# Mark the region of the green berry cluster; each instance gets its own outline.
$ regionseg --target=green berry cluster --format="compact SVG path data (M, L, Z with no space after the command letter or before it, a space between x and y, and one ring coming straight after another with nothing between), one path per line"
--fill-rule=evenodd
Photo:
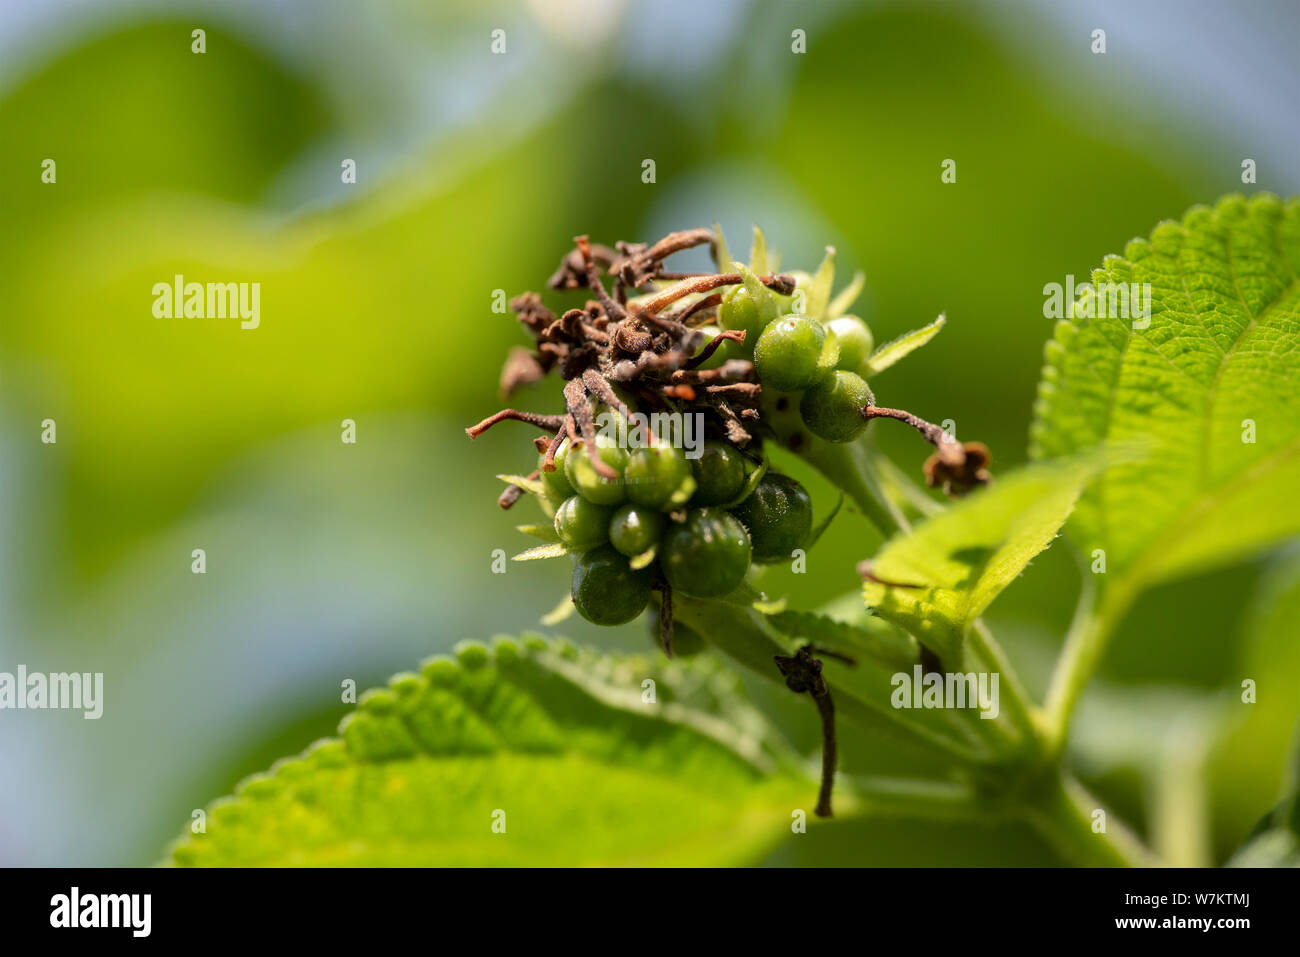
M551 471L542 455L539 467L544 496L555 509L554 528L560 542L578 556L570 588L574 606L585 619L600 625L618 625L634 619L646 607L652 590L661 582L684 595L706 599L725 595L740 586L752 563L766 564L790 559L792 552L808 543L813 523L811 498L795 479L766 470L764 464L722 439L707 439L698 458L689 458L683 450L662 443L626 450L598 435L597 456L617 474L614 478L597 473L586 445L565 440L554 454Z
M773 393L798 393L798 409L805 427L819 438L838 443L853 441L866 429L868 422L861 411L875 400L866 380L874 340L866 323L854 315L842 315L825 322L812 316L792 312L774 316L774 307L789 306L801 298L798 285L794 297L774 296L764 289L753 290L749 284L731 288L723 297L717 313L720 327L727 330L745 330L747 342L753 342L752 358L757 376L767 396Z

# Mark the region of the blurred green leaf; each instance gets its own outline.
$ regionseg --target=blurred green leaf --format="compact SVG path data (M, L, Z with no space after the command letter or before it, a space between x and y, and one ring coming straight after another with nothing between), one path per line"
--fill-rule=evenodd
M1253 608L1243 625L1242 657L1217 716L1218 735L1210 755L1209 766L1217 831L1230 846L1238 844L1263 807L1283 793L1289 771L1287 757L1297 745L1297 730L1300 725L1300 647L1295 626L1300 620L1300 554L1293 551L1273 566L1253 599ZM1243 684L1251 682L1249 697Z
M1261 820L1249 839L1229 861L1227 866L1240 867L1300 867L1300 791L1294 790L1268 814Z
M1196 206L1179 222L1162 222L1147 239L1130 241L1123 257L1109 257L1074 305L1075 318L1062 320L1048 345L1032 434L1035 458L1054 458L1102 445L1138 444L1148 452L1140 461L1115 462L1082 498L1068 528L1084 550L1104 549L1107 575L1098 577L1103 587L1118 579L1129 594L1156 583L1225 564L1300 531L1300 336L1300 203L1262 194L1253 197L1227 196L1213 210ZM1102 307L1095 292L1102 283L1151 284L1149 326L1140 318L1085 318L1091 312L1118 312L1109 301Z
M746 863L766 852L789 825L791 811L813 800L813 785L797 771L790 751L742 696L738 681L707 656L696 661L654 664L643 656L605 656L558 641L526 636L521 642L499 638L491 650L476 644L461 647L456 660L440 657L427 661L419 674L400 674L385 688L368 692L340 727L340 735L243 783L234 797L213 805L205 833L189 835L172 849L173 863L186 866L317 865L397 866L643 864L710 865ZM646 679L654 681L655 700L645 701Z
M891 539L870 563L871 578L862 586L866 604L879 616L906 629L942 657L946 663L959 661L963 642L969 628L1004 588L1055 538L1094 469L1088 462L1076 461L1032 466L1002 477L916 527L912 532Z

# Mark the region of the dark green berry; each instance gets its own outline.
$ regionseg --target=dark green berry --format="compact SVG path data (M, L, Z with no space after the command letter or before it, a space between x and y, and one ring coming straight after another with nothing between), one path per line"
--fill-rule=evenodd
M586 620L599 625L619 625L632 620L645 608L650 596L652 576L649 568L635 570L630 567L628 559L609 546L601 546L586 553L577 561L572 578L571 596L578 611Z
M838 357L838 345L833 335L829 335L820 323L808 317L791 315L774 320L761 334L755 347L755 367L762 385L777 391L791 392L805 389L832 370Z
M663 532L666 520L663 513L651 507L629 504L617 509L610 520L608 531L610 542L616 550L628 557L634 557L645 552L658 542Z
M606 543L609 539L610 522L614 512L613 507L598 505L578 495L573 495L564 501L557 509L554 520L555 529L562 543L575 550L584 550Z
M745 500L733 508L732 512L744 525L750 534L753 561L764 564L788 561L794 549L801 548L806 544L812 530L813 512L811 499L805 488L797 481L787 476L768 471Z
M634 503L655 507L663 507L692 475L691 464L681 449L662 444L656 446L637 449L631 453L624 471L624 481L627 499Z
M552 502L559 503L576 493L565 474L565 465L569 442L566 438L558 447L553 459L556 470L549 472L542 468L545 458L545 452L539 454L538 467L545 497Z
M611 438L598 434L596 444L598 457L618 473L618 478L605 478L598 473L590 460L585 444L580 444L572 448L565 461L565 474L575 492L592 502L604 505L618 505L626 499L626 492L622 474L628 462L628 453Z
M691 505L700 506L722 505L730 502L742 492L746 477L744 456L732 445L724 441L711 439L705 442L700 457L691 461L696 488Z
M864 376L874 345L873 336L865 323L856 316L845 315L832 320L828 325L829 331L834 334L839 344L839 356L837 368Z
M805 392L800 403L800 413L807 428L817 436L832 442L848 442L860 435L869 424L862 414L863 408L875 402L870 388L862 377L853 372L837 371L832 376L816 384Z
M749 538L744 526L733 516L721 508L691 509L684 522L671 524L661 543L659 558L664 574L672 588L686 595L703 598L716 597L729 593L741 583L750 565L751 549Z

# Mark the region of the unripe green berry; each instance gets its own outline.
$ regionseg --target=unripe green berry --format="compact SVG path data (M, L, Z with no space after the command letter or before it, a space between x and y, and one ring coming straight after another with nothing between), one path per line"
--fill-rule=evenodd
M627 499L634 503L655 507L660 507L668 503L674 494L692 475L691 464L681 449L662 444L634 450L630 455L624 471L624 482Z
M728 503L741 493L746 479L744 457L732 444L711 438L705 442L700 457L690 461L697 488L690 503L695 506L722 505Z
M539 453L538 469L543 487L544 495L548 500L554 503L561 502L576 493L565 474L565 465L569 444L567 437L558 447L553 459L556 470L549 472L542 468L545 459L545 453Z
M832 320L828 326L829 330L838 340L840 353L837 368L864 376L874 345L873 337L866 323L856 316L845 315Z
M719 325L725 330L743 330L747 333L746 342L751 348L760 335L765 325L758 306L742 284L730 288L723 294L721 303L718 308L717 315Z
M663 513L651 507L630 504L619 507L613 514L608 527L609 541L617 551L628 557L634 557L643 553L658 543L667 522Z
M874 397L870 388L862 377L853 372L836 371L833 375L809 388L800 401L800 413L807 428L815 435L832 442L848 442L860 435L869 424L862 414L863 408L874 403Z
M787 476L769 471L745 500L732 509L732 513L744 524L751 537L753 562L768 564L790 560L793 550L804 547L812 530L813 512L811 499L805 488L797 481Z
M571 594L575 606L584 619L599 625L619 625L632 620L645 608L650 596L652 576L649 568L635 570L630 567L628 559L609 546L601 546L586 553L576 563L572 577Z
M565 462L565 474L575 492L592 502L604 505L618 505L626 499L626 492L622 474L628 462L628 453L612 439L602 434L597 436L597 453L600 459L619 473L617 478L607 479L599 474L591 462L585 444L579 444L570 449Z
M775 320L764 330L755 347L755 366L761 384L776 391L793 392L805 389L832 370L838 357L838 345L833 335L829 335L820 323L808 317L789 315Z
M750 565L751 546L746 530L734 516L721 508L692 509L684 522L671 524L661 543L659 558L665 576L673 589L687 595L702 598L718 597L734 590L742 581Z
M611 520L614 511L612 507L595 504L579 495L573 495L564 501L555 512L554 525L561 542L574 550L583 551L607 542Z

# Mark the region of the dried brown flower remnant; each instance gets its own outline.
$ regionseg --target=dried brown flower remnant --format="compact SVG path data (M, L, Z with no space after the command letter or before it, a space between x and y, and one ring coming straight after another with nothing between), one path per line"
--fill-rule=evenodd
M912 426L929 442L936 447L936 451L928 458L923 467L929 487L941 487L949 497L957 498L977 487L987 484L992 479L987 467L991 460L991 454L987 446L979 442L960 443L942 428L907 411L870 405L861 410L865 419L891 418Z
M949 452L946 456L937 451L928 458L923 467L929 487L941 487L946 494L954 498L962 496L975 488L986 485L992 480L988 467L991 460L991 454L987 446L981 442L971 441L959 445L960 455Z
M751 361L732 359L716 369L700 370L724 340L743 342L744 332L728 332L710 337L696 328L713 317L721 300L713 291L743 282L739 273L702 274L666 272L663 260L676 252L717 241L713 230L700 228L671 233L653 244L619 242L611 249L579 236L548 284L558 290L590 289L595 298L556 317L536 292L522 293L509 305L536 342L533 351L518 349L511 352L501 376L501 392L508 397L518 386L536 381L557 367L565 381L565 415L542 417L507 409L468 430L472 437L507 417L555 428L544 470L552 471L554 450L570 431L580 439L597 472L608 477L610 469L597 455L591 401L596 401L626 414L628 409L618 390L648 409L704 413L706 429L743 446L753 438L750 427L758 418L759 388ZM786 274L758 277L771 288L788 295L794 289L794 278ZM692 300L674 314L664 311L684 298ZM615 281L613 296L606 290L601 273ZM629 300L626 293L651 287L641 298Z

